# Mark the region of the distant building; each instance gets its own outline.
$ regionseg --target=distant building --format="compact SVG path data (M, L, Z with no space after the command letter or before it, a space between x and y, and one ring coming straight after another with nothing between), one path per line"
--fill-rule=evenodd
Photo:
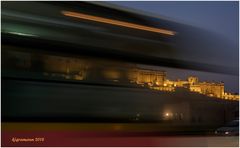
M239 100L240 99L238 94L226 93L224 93L224 99L229 100Z
M154 85L163 86L164 84L164 82L166 78L166 72L164 71L155 70L145 69L135 69L135 70L132 77L133 81L134 81L138 84L143 84Z
M193 76L189 76L191 77L188 77L188 83L191 85L193 85L198 83L198 77Z
M202 83L197 83L189 86L191 92L192 91L207 95L208 96L214 97L223 98L224 94L224 84L222 83L214 83L204 82L200 82Z
M223 99L232 100L239 100L239 96L238 94L226 93L224 89L224 83L220 82L199 82L199 81L198 77L194 76L189 76L191 77L188 77L187 81L182 80L178 79L177 81L173 81L166 79L164 82L164 88L154 88L156 87L152 88L156 90L169 91L175 91L173 90L177 87L184 87L189 89L190 91L195 92L211 97L219 98Z
M214 83L202 82L204 83L199 83L201 89L201 93L202 93L209 96L214 97L223 98L224 92L224 84L222 83Z
M201 88L199 84L195 84L197 85L190 85L189 87L190 91L201 93Z

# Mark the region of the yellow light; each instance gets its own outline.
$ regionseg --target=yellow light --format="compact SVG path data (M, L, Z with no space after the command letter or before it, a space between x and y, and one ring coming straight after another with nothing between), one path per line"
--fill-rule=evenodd
M141 30L153 32L163 34L172 36L176 34L176 32L169 30L146 26L132 23L116 20L106 18L90 15L85 14L76 12L66 11L62 11L62 13L63 15L73 17L82 19L87 20L98 22L114 25L119 26L131 28Z
M167 113L164 115L168 117L169 115L169 113Z
M164 86L167 86L166 82L165 84L164 82Z

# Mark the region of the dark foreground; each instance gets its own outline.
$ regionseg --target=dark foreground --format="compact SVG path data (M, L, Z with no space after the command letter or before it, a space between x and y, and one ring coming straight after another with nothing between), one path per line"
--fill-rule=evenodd
M168 129L162 126L154 124L131 124L125 123L123 124L111 123L46 123L2 123L2 146L103 146L136 146L134 147L143 146L169 146L173 147L178 146L202 146L221 147L226 146L231 147L235 147L239 146L239 136L215 136L211 131L207 132L207 130L203 131L199 131L195 129L184 129L180 130L176 128Z

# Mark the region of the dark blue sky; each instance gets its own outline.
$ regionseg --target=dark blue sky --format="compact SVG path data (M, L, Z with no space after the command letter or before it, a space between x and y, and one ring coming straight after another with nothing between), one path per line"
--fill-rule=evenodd
M214 32L218 33L228 39L238 44L238 22L239 24L238 17L238 2L234 1L230 2L226 1L213 2L209 1L200 1L196 2L192 1L187 1L183 2L179 1L159 1L145 2L137 1L139 2L129 1L122 2L116 1L111 3L119 5L126 7L137 9L156 14L160 16L164 16L173 20L187 24L189 24L210 30Z
M220 1L216 2L204 1L200 1L196 2L192 1L177 1L173 2L169 1L158 1L146 2L137 1L139 2L129 1L116 1L111 3L122 6L153 13L157 15L165 17L178 22L198 27L204 29L208 30L215 33L222 38L227 42L232 45L232 48L219 48L218 50L216 45L216 49L212 49L216 52L220 49L221 55L225 58L218 62L220 63L231 65L237 65L239 62L239 49L238 45L239 37L239 6L237 1L227 2L229 1ZM195 75L199 77L203 81L211 81L209 80L218 81L223 81L225 84L225 90L232 92L238 92L239 81L238 76L226 75L211 73L195 71L184 70L167 68L161 68L166 70L168 74L168 78L173 79L179 78L184 79L189 75ZM221 43L219 43L219 47L221 47ZM208 48L204 50L209 50Z

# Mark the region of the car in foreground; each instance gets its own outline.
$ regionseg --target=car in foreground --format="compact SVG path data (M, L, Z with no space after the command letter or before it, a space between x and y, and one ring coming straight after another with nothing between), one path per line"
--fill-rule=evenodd
M217 129L215 132L216 135L229 136L238 136L239 134L239 120L234 120L230 122L223 127Z

